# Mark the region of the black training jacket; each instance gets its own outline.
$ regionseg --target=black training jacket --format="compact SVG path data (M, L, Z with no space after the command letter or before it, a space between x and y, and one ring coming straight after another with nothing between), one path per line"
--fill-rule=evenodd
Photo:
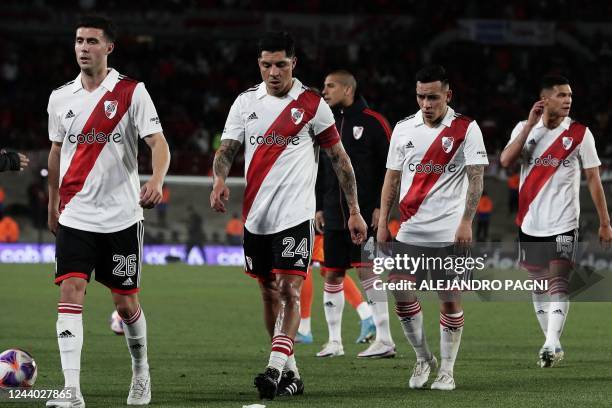
M361 97L356 97L354 103L350 107L334 110L336 125L345 149L350 157L357 181L358 200L362 215L369 227L373 210L380 207L380 197L386 171L386 161L391 133L391 129L386 119L379 113L369 109L365 100ZM341 190L330 160L326 154L321 152L316 186L317 206L317 211L324 210L325 229L337 230L346 229L349 216L348 208L344 194Z

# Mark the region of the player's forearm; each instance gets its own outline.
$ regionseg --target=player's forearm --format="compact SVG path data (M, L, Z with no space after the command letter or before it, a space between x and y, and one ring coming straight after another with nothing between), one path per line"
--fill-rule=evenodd
M600 222L600 226L610 226L610 216L608 212L606 199L605 195L599 174L598 169L587 169L587 182L590 193L598 214Z
M325 151L330 158L334 171L338 179L339 184L345 196L348 206L350 215L360 214L360 210L358 202L356 180L353 168L350 159L341 144L340 142Z
M381 198L379 220L379 224L384 222L385 226L388 224L391 212L395 203L396 203L401 179L401 172L393 170L387 170L384 180L381 194Z
M225 180L229 173L234 159L240 147L240 142L234 140L226 139L221 141L221 143L219 148L215 154L213 165L213 175L214 179L218 179Z
M60 150L54 146L52 146L48 159L48 189L49 199L48 206L50 210L57 210L59 203L59 178L60 156Z
M512 165L519 159L528 136L534 126L527 124L525 124L521 131L514 141L507 146L502 152L500 158L500 164L504 167L508 167Z
M166 138L161 138L151 147L152 153L152 169L153 173L151 179L159 184L163 184L163 181L167 173L170 163L170 154L169 147L165 139Z
M483 191L483 185L484 165L468 165L466 168L468 179L468 187L466 197L466 202L464 212L462 218L462 222L466 222L471 223L476 213L477 207Z

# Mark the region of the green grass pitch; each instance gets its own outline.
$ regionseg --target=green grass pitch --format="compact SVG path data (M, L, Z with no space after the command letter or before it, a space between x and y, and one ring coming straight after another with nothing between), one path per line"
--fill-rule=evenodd
M544 341L530 303L465 303L466 326L455 370L457 391L409 390L407 383L414 361L414 354L402 334L396 317L391 312L391 324L399 355L394 359L371 361L356 360L355 355L365 346L352 344L358 333L358 316L347 303L343 321L344 357L323 360L313 357L327 337L321 299L322 281L315 269L315 296L313 310L314 345L296 345L297 360L306 385L305 396L262 402L268 407L602 407L612 406L612 343L610 339L610 303L572 303L562 342L567 358L556 368L544 370L536 366L537 352ZM252 384L254 376L266 366L269 350L269 341L263 327L259 292L255 281L242 273L239 268L171 266L144 267L141 300L148 322L150 363L152 370L152 407L238 407L259 402ZM52 283L52 265L0 265L0 349L20 347L32 352L39 366L37 389L57 388L63 385L55 332L56 308L58 290ZM82 358L81 384L87 407L124 407L131 374L129 356L123 337L110 333L108 319L113 309L108 290L96 282L89 286L84 309L85 340ZM423 305L427 337L434 352L439 356L438 305L428 302ZM45 406L41 404L0 402L1 407Z

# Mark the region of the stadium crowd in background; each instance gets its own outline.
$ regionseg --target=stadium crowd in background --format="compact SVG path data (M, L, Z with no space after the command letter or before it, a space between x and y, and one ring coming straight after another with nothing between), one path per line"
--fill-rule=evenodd
M428 8L416 1L396 3L377 1L367 5L355 1L353 13L396 14L396 20L373 19L356 31L350 45L301 37L297 51L302 79L308 86L322 86L321 78L331 69L346 68L354 73L372 108L383 113L392 125L402 118L407 97L414 94L413 84L403 78L430 60L443 64L449 70L457 95L455 105L459 111L468 111L481 123L487 149L492 155L503 148L507 134L518 120L525 118L531 95L537 90L537 80L545 74L562 74L572 79L575 94L582 100L572 109L576 118L590 124L603 158L612 157L612 145L604 146L612 133L610 115L611 95L600 90L610 87L609 62L612 57L612 41L597 29L588 34L571 23L557 24L556 30L572 37L585 51L584 56L576 59L565 45L537 45L487 44L464 40L449 42L434 50L432 55L420 52L419 47L405 47L405 37L415 44L427 44L439 35L452 33L461 18L505 18L523 21L546 19L598 20L601 11L573 1L552 10L541 2L513 1L501 8L481 2L440 2L435 18L418 19ZM234 34L231 27L217 29L213 42L197 25L198 19L184 21L179 18L189 11L194 13L212 8L228 11L233 3L220 1L201 2L187 1L170 5L165 2L152 2L146 14L134 13L133 20L139 32L127 32L118 39L119 43L140 45L117 50L117 57L113 62L118 70L149 84L149 90L159 103L159 109L174 156L171 172L206 175L212 163L212 151L216 149L227 112L235 95L258 81L251 71L242 69L241 58L252 53L253 40L242 34ZM40 149L44 147L46 92L71 77L69 47L56 47L49 53L49 35L30 35L26 46L20 39L22 34L3 29L0 44L0 130L8 145L23 149ZM278 10L306 12L310 15L345 12L344 7L316 2L284 4ZM35 21L42 16L50 21L69 18L44 1L40 1L29 17ZM185 41L176 42L176 35L164 34L148 23L157 19L178 23L177 32L184 32ZM8 12L25 7L13 4L0 6L0 20L12 15ZM41 58L45 60L48 74L31 79ZM242 8L263 11L263 2L243 2ZM65 2L65 12L74 13L72 2ZM68 45L71 33L58 32ZM409 24L398 23L403 18L417 17ZM262 24L247 17L242 24ZM240 174L242 162L238 161L233 171ZM106 2L103 8L113 10Z

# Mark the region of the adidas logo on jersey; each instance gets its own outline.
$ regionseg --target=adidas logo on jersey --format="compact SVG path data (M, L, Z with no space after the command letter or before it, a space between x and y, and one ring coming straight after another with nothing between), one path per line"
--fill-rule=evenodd
M58 333L58 338L72 338L76 337L76 336L72 334L69 330L66 330L59 334Z
M302 259L301 258L293 265L295 266L304 267L305 265Z
M414 148L414 146L412 142L413 141L409 141L405 146L406 149L413 148Z
M335 307L334 303L332 301L328 301L324 303L324 306L327 307Z
M70 111L66 114L65 119L69 119L75 117L75 115L72 110L68 110Z
M133 283L133 282L129 276L122 284L123 286L132 285Z
M528 141L528 145L536 145L536 143L535 139L531 139Z
M248 116L247 120L254 120L258 119L258 118L255 112L253 112Z

